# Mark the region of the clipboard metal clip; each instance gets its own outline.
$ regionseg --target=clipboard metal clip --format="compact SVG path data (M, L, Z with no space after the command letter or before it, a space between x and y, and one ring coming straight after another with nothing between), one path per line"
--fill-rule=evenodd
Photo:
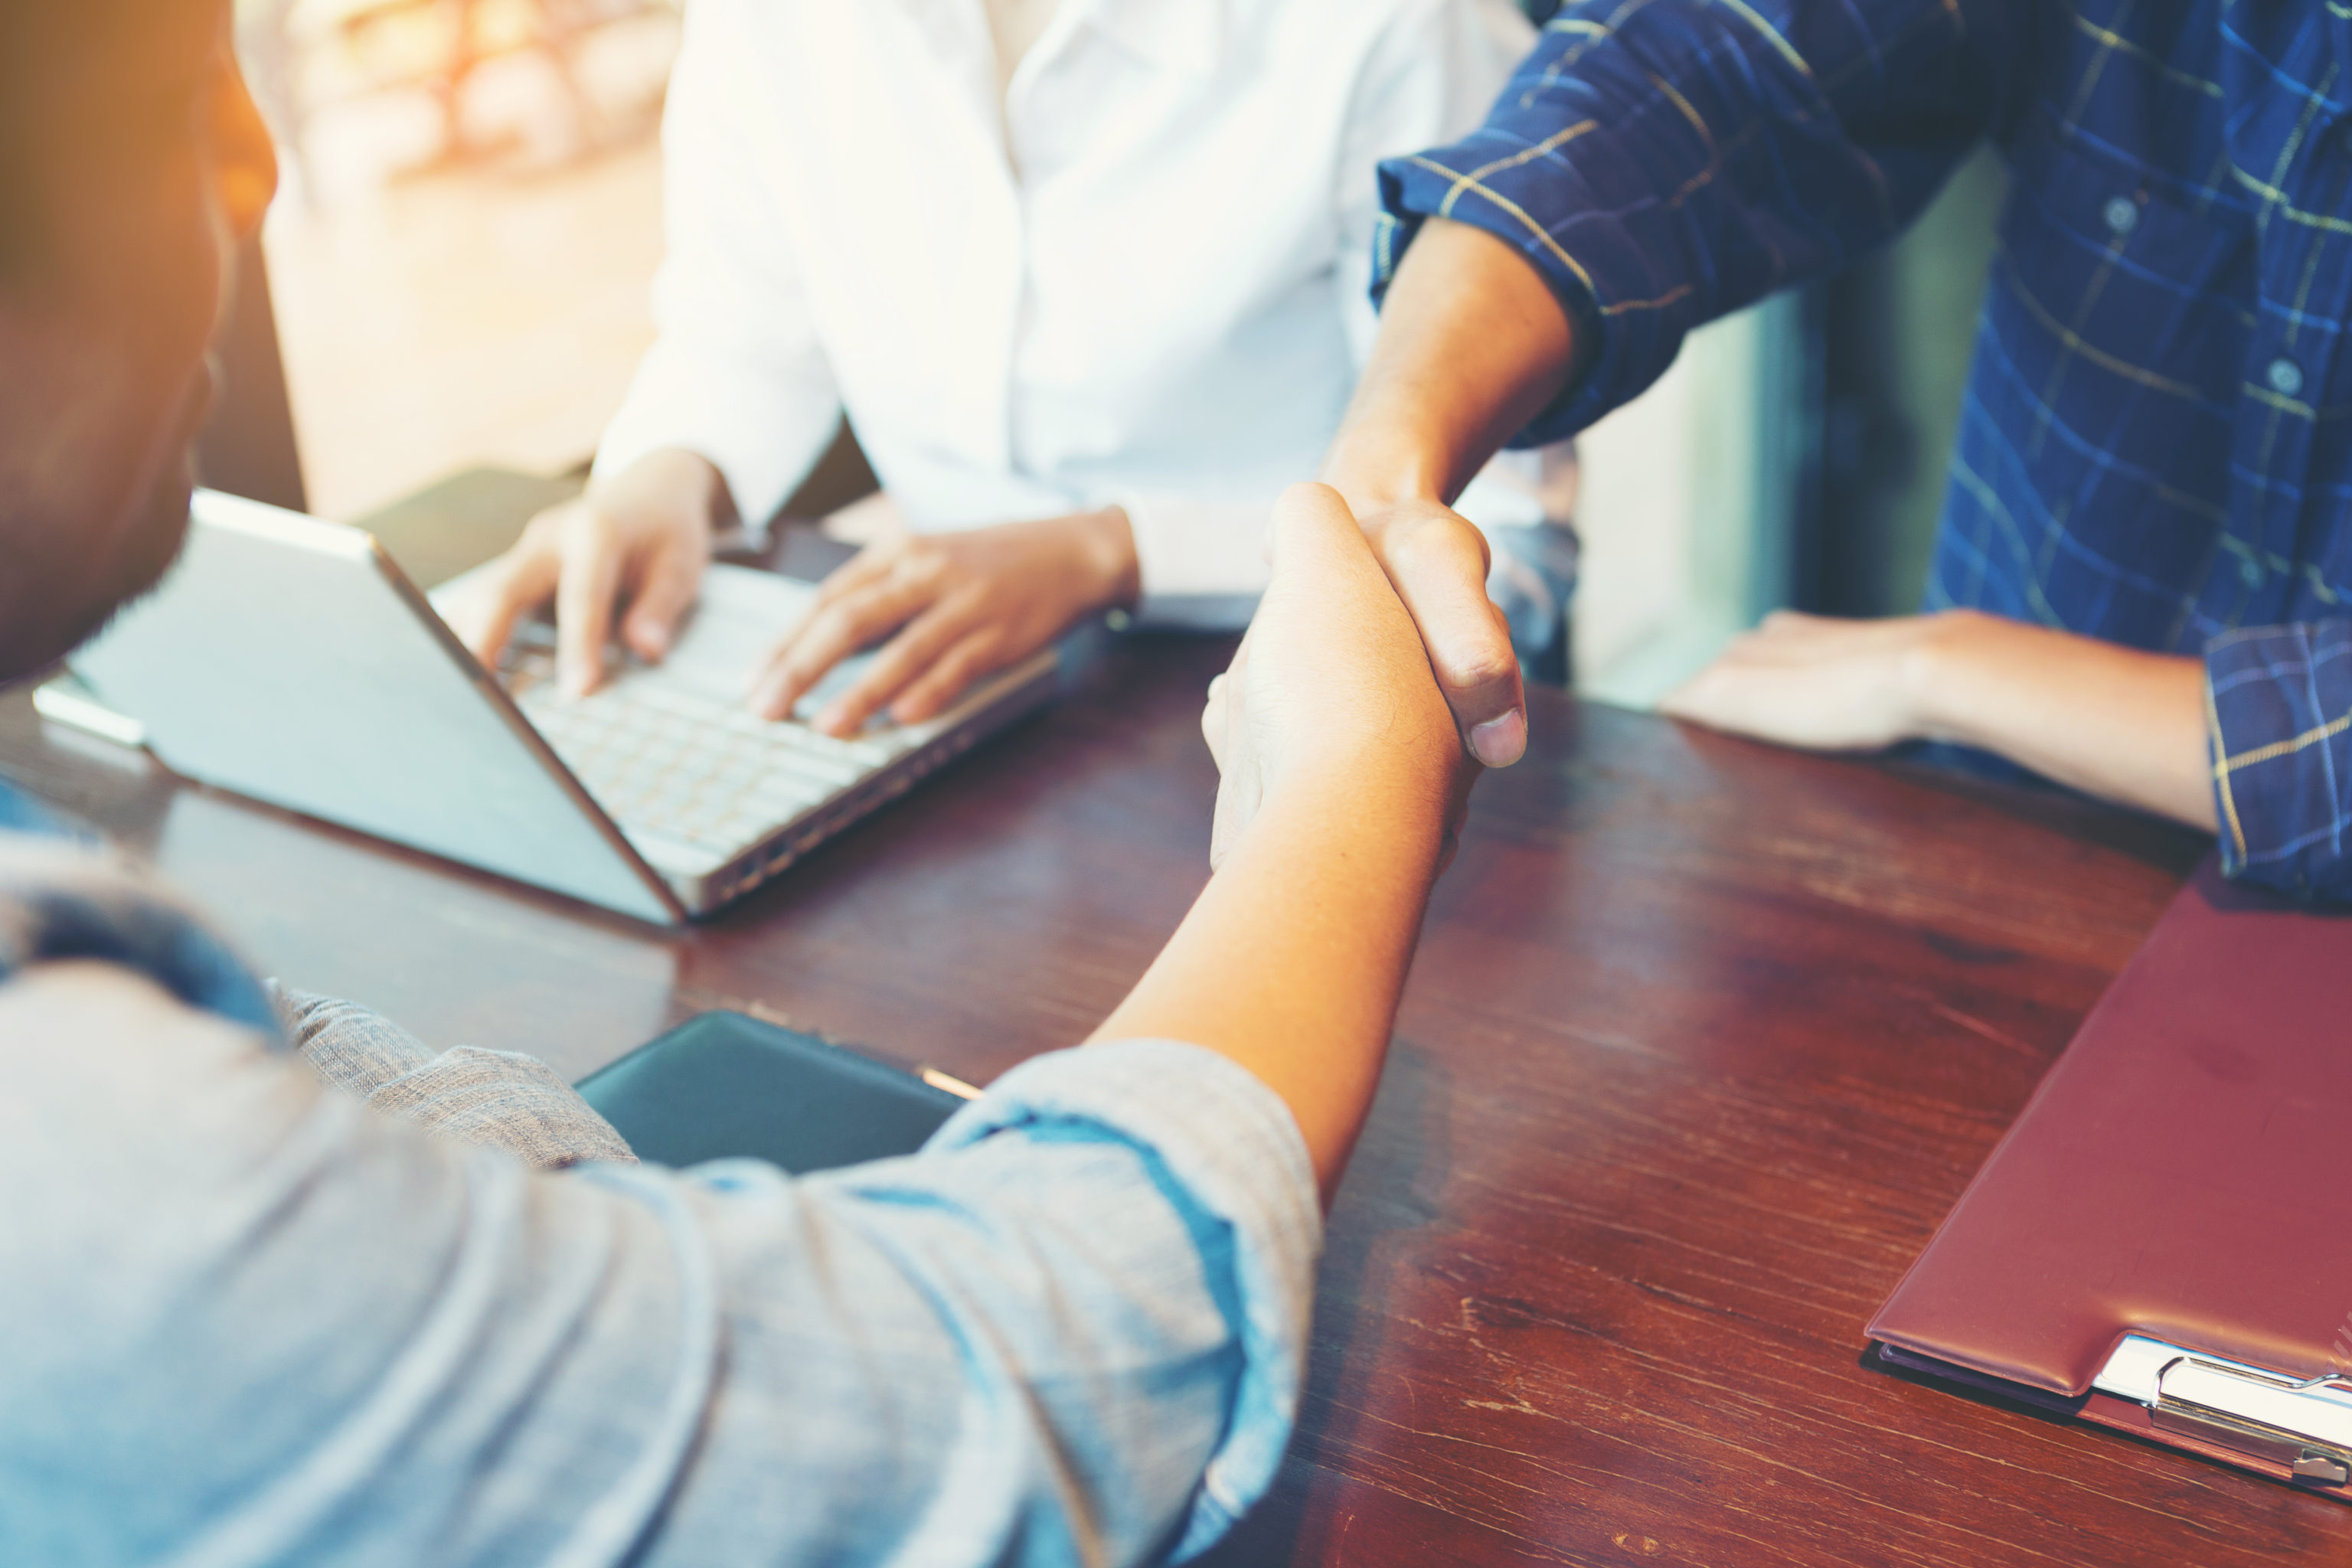
M2300 1484L2331 1488L2352 1486L2352 1381L2331 1374L2303 1381L2137 1334L2124 1339L2094 1384L2102 1391L2136 1400L2148 1409L2156 1426L2284 1466Z
M2094 1389L2143 1405L2156 1426L2283 1466L2301 1484L2332 1489L2352 1486L2352 1379L2332 1374L2300 1381L2278 1373L2134 1333L2122 1339L2094 1382Z

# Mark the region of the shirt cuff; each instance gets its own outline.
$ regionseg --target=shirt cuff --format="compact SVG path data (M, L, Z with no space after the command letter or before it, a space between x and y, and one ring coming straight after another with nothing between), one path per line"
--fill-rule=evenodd
M927 1147L938 1152L965 1148L1000 1132L1041 1123L1077 1121L1101 1126L1152 1151L1203 1212L1233 1230L1244 1363L1224 1438L1210 1463L1174 1553L1179 1560L1205 1550L1272 1488L1297 1418L1323 1224L1311 1159L1286 1105L1250 1072L1214 1052L1171 1040L1130 1040L1052 1053L1017 1067L948 1122Z
M1518 252L1545 281L1570 320L1584 365L1577 378L1509 444L1537 447L1574 434L1646 389L1671 363L1686 332L1715 311L1727 280L1748 297L1761 297L1746 253L1734 278L1696 276L1690 247L1703 218L1656 199L1660 191L1719 166L1722 153L1677 114L1651 125L1660 100L1629 85L1622 67L1576 72L1564 86L1560 76L1591 42L1548 28L1480 127L1452 143L1381 163L1376 176L1383 216L1373 247L1373 299L1381 299L1419 226L1433 216L1482 229ZM1712 275L1733 258L1699 270Z
M1118 504L1128 517L1136 550L1140 595L1134 612L1136 620L1149 626L1196 630L1235 630L1248 624L1271 573L1263 542L1273 498L1262 502L1202 501L1159 495L1129 493L1111 496L1107 504Z
M2224 873L2303 897L2352 898L2352 864L2346 856L2347 816L2352 814L2352 620L2333 620L2236 630L2212 639L2206 647L2208 737Z

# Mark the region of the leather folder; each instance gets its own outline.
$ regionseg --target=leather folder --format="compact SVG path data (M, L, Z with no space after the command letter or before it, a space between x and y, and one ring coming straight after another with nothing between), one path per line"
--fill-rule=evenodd
M2227 883L2210 860L2190 881L2085 1023L1867 1330L1880 1362L1987 1389L2352 1501L2352 916L2293 903Z
M682 1167L720 1158L756 1157L797 1175L915 1152L976 1091L936 1072L919 1077L845 1048L734 1012L700 1015L579 1082L577 1089L646 1163Z

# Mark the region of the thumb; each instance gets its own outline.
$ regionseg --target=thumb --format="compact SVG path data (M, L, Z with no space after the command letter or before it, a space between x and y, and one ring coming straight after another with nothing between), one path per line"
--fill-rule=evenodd
M1434 674L1471 754L1486 766L1501 768L1517 761L1525 751L1528 734L1524 689L1506 617L1486 595L1487 556L1484 539L1467 521L1441 505L1408 503L1366 521L1370 548L1418 627Z

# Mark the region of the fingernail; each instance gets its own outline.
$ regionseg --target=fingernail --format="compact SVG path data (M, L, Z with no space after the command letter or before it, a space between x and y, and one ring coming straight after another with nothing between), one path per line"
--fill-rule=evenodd
M1526 720L1523 712L1514 711L1475 726L1469 736L1470 749L1480 763L1488 767L1507 767L1518 761L1526 750Z

